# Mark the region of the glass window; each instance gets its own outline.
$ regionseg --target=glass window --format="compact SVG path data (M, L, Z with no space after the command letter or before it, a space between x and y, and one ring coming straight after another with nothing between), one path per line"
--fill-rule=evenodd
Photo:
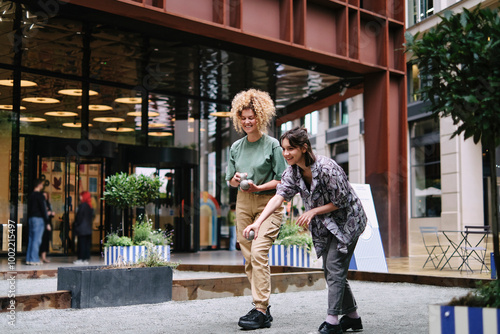
M433 0L414 0L409 2L408 3L408 7L409 27L417 23L434 14L434 7Z
M77 108L81 103L81 87L80 82L45 76L23 73L22 79L32 83L21 89L21 98L20 133L24 135L33 135L66 138L80 138L80 134L81 110ZM13 94L9 94L9 99Z
M337 162L343 169L347 176L348 176L349 171L348 150L348 140L344 140L330 145L330 150L331 158Z
M314 136L317 134L318 130L318 125L319 115L318 111L314 111L306 115L305 114L303 126L307 129L310 136Z
M282 124L281 125L281 134L283 134L287 131L292 129L293 122L291 121L287 121L289 122L286 122Z
M15 9L16 5L10 1L0 1L0 63L13 64L14 53L13 40L14 35L13 30L13 26L15 14Z
M329 107L329 128L331 128L343 125L347 125L348 123L348 113L347 102L344 100L337 104L333 105Z
M27 23L23 31L23 55L22 59L23 65L28 68L39 69L61 73L76 75L82 75L82 62L83 52L80 51L83 45L82 38L82 27L80 22L56 17L51 18L47 20L43 17L37 17L31 12L26 19Z
M421 217L440 217L441 213L441 186L440 163L440 152L439 121L433 118L421 120L410 123L410 153L411 175L411 209L412 217L416 218Z

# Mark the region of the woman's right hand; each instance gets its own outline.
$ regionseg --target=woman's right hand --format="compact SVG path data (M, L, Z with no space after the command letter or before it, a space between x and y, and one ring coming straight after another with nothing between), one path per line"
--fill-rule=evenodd
M236 172L233 177L236 182L240 183L242 179L242 177L248 175L245 173Z

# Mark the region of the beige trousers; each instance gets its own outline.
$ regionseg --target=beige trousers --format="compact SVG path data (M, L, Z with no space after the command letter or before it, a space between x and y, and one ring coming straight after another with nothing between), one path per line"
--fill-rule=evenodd
M263 210L273 195L261 195L239 191L237 198L236 210L237 230L237 238L243 255L245 259L245 271L251 285L253 301L256 308L262 309L266 309L269 304L271 289L271 276L268 257L269 251L278 234L282 219L282 209L281 207L263 222L259 230L257 239L249 241L243 237L242 233L245 228L256 220Z

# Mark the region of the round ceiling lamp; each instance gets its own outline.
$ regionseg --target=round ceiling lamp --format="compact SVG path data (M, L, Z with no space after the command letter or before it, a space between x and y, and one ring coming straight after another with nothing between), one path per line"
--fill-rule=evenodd
M167 126L167 124L163 123L149 123L148 126L150 128L159 128Z
M113 132L122 133L129 132L133 132L134 130L133 128L123 127L118 128L116 127L109 127L111 128L106 128L106 131Z
M20 121L27 122L45 122L46 120L45 118L37 117L20 117Z
M110 106L104 105L89 105L89 110L92 111L104 111L111 110L114 109ZM78 109L82 109L82 107L81 105L76 108Z
M64 89L58 91L59 94L71 96L82 96L83 94L83 90L81 89ZM91 90L89 90L89 96L93 96L98 95L98 92Z
M64 117L78 116L78 113L67 111L52 111L48 112L45 112L44 114L49 116Z
M142 116L142 112L138 111L134 111L136 112L128 112L127 115L130 116L135 116L137 117ZM159 113L157 112L152 111L148 111L148 116L150 117L159 116Z
M121 122L125 121L125 119L117 117L98 117L93 119L95 121L107 123Z
M80 122L75 122L77 123L64 123L61 125L65 127L76 128L81 128L82 126ZM91 125L93 124L89 124L89 127L93 126Z
M210 116L219 117L229 117L231 116L231 112L227 111L216 111L218 112L213 112L209 114Z
M115 102L119 103L130 104L138 104L142 103L142 98L140 97L122 97L124 98L119 98L115 99Z
M13 110L13 105L0 105L0 110ZM22 106L20 106L20 110L26 110L26 107Z
M37 83L36 83L32 81L25 80L21 80L21 87L32 87L37 86ZM0 80L0 85L13 87L13 80L8 79L6 80Z
M42 97L26 97L28 98L23 98L22 101L34 103L47 104L61 103L60 102L60 101L56 99L52 98Z
M149 132L148 135L150 136L159 137L163 137L172 136L174 135L170 132Z

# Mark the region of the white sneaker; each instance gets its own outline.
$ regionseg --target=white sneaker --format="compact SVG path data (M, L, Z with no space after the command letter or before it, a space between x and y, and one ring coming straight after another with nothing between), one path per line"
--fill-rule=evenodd
M82 264L88 265L89 263L89 261L85 260L84 261L83 259Z
M72 262L74 263L72 264L81 265L85 263L81 260L79 259Z

